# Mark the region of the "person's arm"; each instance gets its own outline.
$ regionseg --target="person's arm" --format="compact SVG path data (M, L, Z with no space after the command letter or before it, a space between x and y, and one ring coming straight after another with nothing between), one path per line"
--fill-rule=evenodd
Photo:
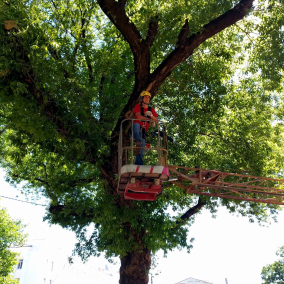
M136 105L134 109L135 117L137 119L145 121L153 121L157 123L158 121L158 116L155 110L152 107L152 111L146 111L145 113L146 116L141 116L140 107L138 111L138 106ZM147 115L151 117L150 118L146 117L147 116Z
M153 107L151 113L150 111L151 115L151 120L157 123L158 123L158 116L154 108Z
M153 121L157 123L158 121L157 115L155 111L154 115L151 111L148 111L144 114L149 116L151 117L146 120L151 121ZM141 117L143 117L141 114L140 112Z
M154 122L158 123L158 117L156 117L153 115L152 114L151 118Z
M142 116L140 112L135 112L135 116L137 116L135 118L140 120L149 121L152 119L150 118L149 118Z

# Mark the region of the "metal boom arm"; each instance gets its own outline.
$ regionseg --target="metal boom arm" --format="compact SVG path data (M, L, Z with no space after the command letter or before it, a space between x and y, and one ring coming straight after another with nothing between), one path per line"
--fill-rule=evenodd
M284 205L284 180L267 178L222 172L215 170L207 170L177 166L169 165L168 166L171 175L169 182L182 188L185 189L186 193L232 199L248 201L253 202L273 204Z

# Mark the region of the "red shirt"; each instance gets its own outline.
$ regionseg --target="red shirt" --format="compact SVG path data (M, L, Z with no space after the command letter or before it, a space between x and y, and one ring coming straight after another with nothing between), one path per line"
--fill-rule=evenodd
M147 132L148 129L150 124L145 121L142 121L134 120L134 123L138 123L143 129L144 127ZM141 113L141 108L140 104L136 104L134 108L135 119L136 118L137 118L136 112L137 114L137 112ZM151 111L153 115L153 116L158 117L158 116L154 108L152 107L151 106ZM144 115L146 118L145 113L147 110L148 112L148 105L145 109L144 107Z

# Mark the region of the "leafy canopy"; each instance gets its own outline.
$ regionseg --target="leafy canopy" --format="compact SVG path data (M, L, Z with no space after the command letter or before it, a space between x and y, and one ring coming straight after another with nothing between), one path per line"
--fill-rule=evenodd
M265 284L283 284L284 282L284 246L280 248L279 249L276 253L276 254L279 258L279 260L274 262L273 264L268 265L262 268L261 277L263 281L262 283Z
M11 246L21 246L24 244L27 235L22 232L24 227L19 220L14 220L10 217L5 208L0 208L0 282L4 284L9 284L18 283L17 280L13 279L10 274L13 272L14 268L17 263L17 253L10 250Z
M0 2L0 23L13 19L18 28L0 30L0 124L1 130L0 153L0 163L7 173L7 180L12 184L20 184L26 193L41 194L50 199L50 206L45 219L76 231L79 241L76 250L84 258L105 251L107 256L123 256L130 251L137 250L140 244L154 252L162 248L166 252L176 247L190 249L191 244L187 234L193 218L188 222L180 222L183 212L197 203L198 197L186 195L181 189L174 186L166 188L156 202L133 202L127 203L115 194L117 174L117 133L114 128L124 114L124 109L133 97L138 98L137 85L147 80L142 75L138 78L132 50L124 37L101 9L98 1L64 0L44 1L39 0L27 1L10 0ZM283 168L283 75L284 7L279 1L260 1L249 12L246 18L211 37L195 48L191 56L182 60L163 82L156 92L152 104L158 112L160 118L166 121L169 135L174 137L175 142L169 146L169 163L175 165L193 166L265 176L277 176ZM187 38L203 31L205 25L234 7L239 1L192 1L180 0L174 1L130 0L125 3L125 11L131 23L135 25L143 42L147 37L149 23L158 21L158 28L150 50L149 78L176 48L180 32L186 20L190 29ZM279 210L278 206L204 198L204 207L214 213L220 205L227 207L230 211L264 223ZM91 232L87 229L90 224L94 224Z

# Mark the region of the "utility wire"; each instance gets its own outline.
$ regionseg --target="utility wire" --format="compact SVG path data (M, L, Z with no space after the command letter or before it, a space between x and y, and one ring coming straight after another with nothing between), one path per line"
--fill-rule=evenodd
M35 205L43 206L47 206L47 203L46 205L34 203L34 202L25 201L13 198L9 197L1 196L0 194L0 197L10 199L16 201L27 203Z

